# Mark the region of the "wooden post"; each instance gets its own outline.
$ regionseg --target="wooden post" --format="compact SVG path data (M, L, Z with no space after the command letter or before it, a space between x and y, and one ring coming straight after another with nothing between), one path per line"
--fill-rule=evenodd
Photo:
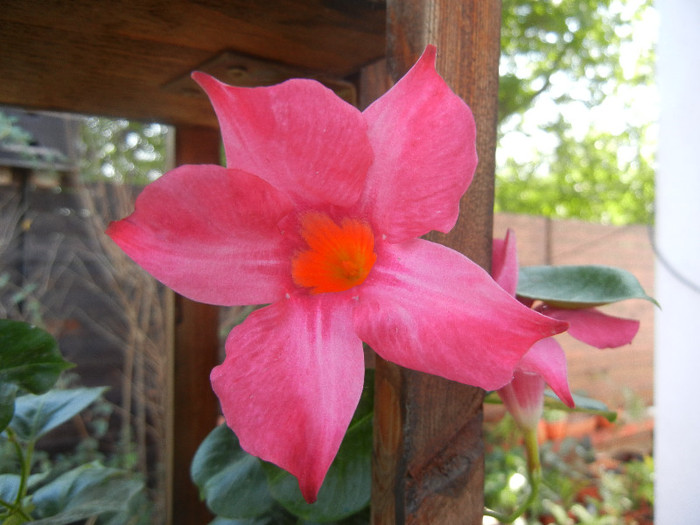
M483 391L424 374L403 369L377 358L372 509L372 523L376 525L411 524L438 525L481 524L483 512L483 443L481 435ZM500 2L493 0L387 0L387 67L392 80L396 82L418 58L428 42L438 46L437 69L453 90L470 105L476 117L479 164L475 178L461 203L461 215L457 225L449 235L431 234L429 239L456 248L487 269L490 265L493 211L493 193L498 91L498 62L500 50Z
M212 390L209 378L210 370L219 363L218 307L194 302L173 293L173 311L171 375L167 448L168 465L166 471L168 482L167 523L175 525L189 525L209 522L213 518L199 498L197 490L190 477L190 465L195 452L203 440L216 424L219 412L217 400ZM176 164L220 163L219 133L216 129L184 126L176 129Z

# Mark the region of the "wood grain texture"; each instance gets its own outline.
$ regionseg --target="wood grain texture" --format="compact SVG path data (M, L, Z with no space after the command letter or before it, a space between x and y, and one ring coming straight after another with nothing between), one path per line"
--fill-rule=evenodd
M375 457L373 481L372 524L481 524L483 509L483 446L481 432L483 391L428 375L403 369L377 358L376 373L375 427ZM472 107L477 123L477 146L480 162L473 182L461 202L461 216L456 226L448 235L430 234L429 239L450 246L467 255L485 268L490 268L493 209L493 187L495 155L500 27L500 2L477 0L390 0L387 4L387 67L394 82L416 61L428 43L438 46L437 68L452 89Z
M167 478L172 484L169 490L167 523L175 525L189 525L197 523L208 523L212 518L205 505L199 499L198 492L190 477L190 465L195 452L208 433L215 427L219 414L218 402L212 390L209 378L210 371L219 361L219 340L218 336L219 312L217 307L195 302L178 295L174 295L174 311L171 401L169 405L169 431L168 448L170 460L167 469ZM183 126L176 129L176 150L177 164L200 163L218 164L220 159L219 134L215 129Z
M362 65L382 57L385 49L384 6L381 2L338 0L273 0L262 2L251 0L116 0L108 2L81 0L58 2L47 0L3 0L0 12L0 104L182 124L212 126L216 124L214 114L202 92L192 83L195 95L164 89L175 79L183 77L225 51L232 51L269 63L270 67L314 72L337 79L356 73Z

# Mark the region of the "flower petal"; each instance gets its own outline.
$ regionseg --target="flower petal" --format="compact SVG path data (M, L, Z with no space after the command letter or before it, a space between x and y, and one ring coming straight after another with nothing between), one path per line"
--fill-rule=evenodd
M540 375L516 369L513 379L510 383L498 390L498 394L507 410L513 417L520 427L526 429L536 429L543 412L544 400L544 391L545 383L543 379Z
M261 179L243 172L208 165L204 166L183 166L169 172L146 187L136 201L134 214L109 226L107 233L128 255L153 276L179 293L197 301L222 305L270 303L283 296L289 280L289 249L283 247L283 237L277 228L279 219L292 208L287 198Z
M519 267L518 262L516 240L514 231L508 228L505 239L493 239L492 262L492 275L495 281L505 290L510 294L514 296L516 295Z
M226 154L228 167L252 173L291 195L296 202L314 206L321 204L353 205L361 195L367 171L374 157L366 133L366 124L360 112L319 83L311 80L295 79L271 87L243 88L229 86L203 73L196 72L193 77L207 93L218 116Z
M525 372L537 374L541 376L559 398L569 407L573 407L574 403L568 383L566 357L562 348L556 340L552 338L547 338L536 342L522 359L518 366L519 369Z
M381 232L392 242L399 242L422 235L432 230L447 232L455 225L459 212L459 200L471 182L477 162L474 119L468 106L452 92L435 70L436 48L429 45L420 59L396 85L363 112L369 126L369 135L376 159L369 172L363 205Z
M350 305L341 303L333 293L311 298L294 296L252 313L245 322L232 331L226 343L227 354L224 363L213 370L211 376L213 387L220 401L227 423L237 435L243 448L250 453L278 465L297 477L304 497L309 503L314 501L327 471L335 456L355 410L363 388L364 358L361 342L354 333L351 324Z
M616 348L631 343L639 328L639 321L611 316L592 308L586 309L561 309L546 306L540 310L547 316L566 321L570 323L568 332L572 337L597 348Z
M381 245L376 265L361 288L354 318L357 334L385 359L406 367L491 390L500 388L511 380L514 368L522 356L537 340L565 330L566 324L543 316L525 307L496 284L483 269L459 253L443 246L419 239L396 245Z

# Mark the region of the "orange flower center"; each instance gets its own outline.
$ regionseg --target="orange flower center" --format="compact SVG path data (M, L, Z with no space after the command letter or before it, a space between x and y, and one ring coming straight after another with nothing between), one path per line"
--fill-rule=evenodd
M292 276L295 283L300 286L310 288L311 293L315 294L344 291L364 282L376 260L376 253L374 253L374 236L369 224L360 220L345 218L339 227L326 213L310 212L301 217L301 233L309 248L297 254L292 261Z

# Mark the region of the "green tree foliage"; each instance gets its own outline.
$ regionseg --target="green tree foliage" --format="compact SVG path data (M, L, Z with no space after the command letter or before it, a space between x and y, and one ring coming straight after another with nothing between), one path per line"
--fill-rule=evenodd
M619 224L651 222L653 198L653 113L634 105L640 89L653 83L653 50L650 46L635 55L631 46L637 23L651 7L649 0L504 0L503 13L501 71L499 98L499 146L497 176L496 210L582 219ZM612 129L602 127L595 119L604 115L616 100L615 118L620 115Z
M85 181L107 180L138 185L144 185L161 175L168 160L168 143L171 133L167 127L160 124L96 117L90 117L85 120L81 133L80 141L81 175Z

